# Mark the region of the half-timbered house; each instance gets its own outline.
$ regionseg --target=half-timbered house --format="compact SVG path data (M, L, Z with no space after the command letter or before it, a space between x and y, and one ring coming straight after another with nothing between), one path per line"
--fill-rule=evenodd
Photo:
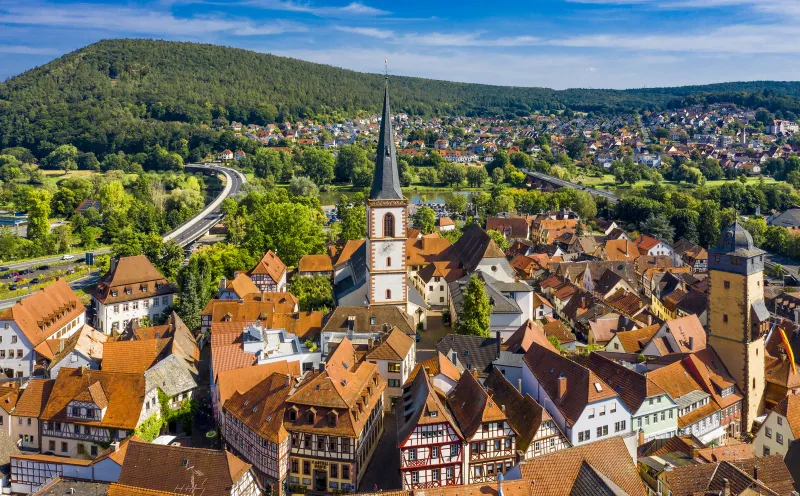
M403 488L407 490L423 489L442 486L463 484L463 437L449 410L444 404L445 399L435 387L429 370L423 369L404 387L402 398L397 407L398 425L398 447L400 451L400 469Z
M381 378L376 364L357 360L355 348L345 337L329 357L323 371L307 373L287 400L287 415L284 425L290 435L289 479L290 485L298 485L314 491L352 491L356 488L368 465L383 430L383 393L387 383Z
M490 374L484 384L494 400L505 413L511 426L518 434L516 439L519 461L528 460L545 455L570 447L570 444L546 410L529 395L524 395L514 387L498 369L494 369Z
M495 480L498 474L503 473L516 464L516 433L508 421L506 414L469 371L465 371L454 388L447 396L447 404L465 439L464 458L466 477L465 483L475 483Z
M251 269L247 274L260 291L269 293L274 292L282 292L286 290L286 277L287 273L285 264L280 259L277 255L270 250L263 257L256 266Z

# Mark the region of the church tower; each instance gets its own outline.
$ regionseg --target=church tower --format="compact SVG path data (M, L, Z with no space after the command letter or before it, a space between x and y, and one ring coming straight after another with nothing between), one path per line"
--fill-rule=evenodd
M769 315L763 300L763 282L764 252L755 247L751 235L737 222L723 231L720 243L709 251L710 290L709 297L709 326L708 343L716 352L744 395L742 411L742 432L748 432L753 422L763 411L765 387L765 335L769 327Z
M389 101L388 81L386 82L383 108L373 181L367 204L367 218L368 230L366 243L368 292L367 297L370 305L395 305L406 309L408 300L407 276L405 247L407 235L407 200L403 197L399 175Z

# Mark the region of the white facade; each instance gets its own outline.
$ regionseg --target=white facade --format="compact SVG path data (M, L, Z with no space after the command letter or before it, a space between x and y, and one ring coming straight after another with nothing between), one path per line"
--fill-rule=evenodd
M787 418L773 410L769 413L761 426L757 432L751 446L751 450L756 457L768 456L778 454L782 456L786 455L790 444L795 440L792 430Z
M616 435L621 435L631 431L631 414L623 402L617 397L586 404L579 418L573 424L569 424L564 416L527 366L523 366L523 393L531 395L551 416L573 447Z
M406 440L399 440L400 446L400 467L402 482L404 490L420 489L449 485L456 485L465 484L462 475L464 450L462 448L462 440L449 423L444 422L437 424L417 425Z
M408 297L405 244L407 235L407 214L405 200L385 201L370 201L367 209L368 233L366 244L368 279L368 290L367 297L371 304L394 304L406 308Z
M122 302L105 304L94 299L95 317L95 328L109 335L114 331L119 332L127 327L130 322L146 318L152 322L165 310L173 305L174 299L174 294L167 294Z
M7 372L13 372L13 376L20 378L28 377L32 374L36 361L36 353L33 345L28 339L14 320L0 320L0 368ZM48 329L51 333L47 339L66 338L79 331L85 322L85 313L82 312L59 328Z

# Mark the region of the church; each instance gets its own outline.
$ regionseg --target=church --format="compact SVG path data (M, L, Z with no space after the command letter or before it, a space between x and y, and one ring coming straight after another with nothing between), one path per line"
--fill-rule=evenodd
M387 81L385 91L373 182L371 187L367 204L367 238L353 253L346 257L346 262L334 268L335 297L339 306L395 306L413 316L416 323L424 322L426 305L424 299L417 289L408 280L406 246L408 223L408 203L402 192L392 125Z

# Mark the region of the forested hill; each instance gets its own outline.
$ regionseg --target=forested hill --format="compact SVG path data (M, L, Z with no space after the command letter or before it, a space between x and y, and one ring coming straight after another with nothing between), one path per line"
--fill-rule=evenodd
M153 145L167 143L173 147L176 140L206 141L211 131L202 127L219 118L259 124L304 118L320 119L351 115L359 111L377 111L381 102L383 77L298 60L213 45L145 40L108 40L93 44L0 84L0 147L25 146L40 156L57 144L71 142L84 152L92 151L100 156L113 151L140 152ZM635 90L562 90L481 85L392 76L393 109L416 115L527 115L532 111L565 109L605 112L643 108L657 109L697 101L731 101L800 113L800 83L767 82L729 83L705 86Z

